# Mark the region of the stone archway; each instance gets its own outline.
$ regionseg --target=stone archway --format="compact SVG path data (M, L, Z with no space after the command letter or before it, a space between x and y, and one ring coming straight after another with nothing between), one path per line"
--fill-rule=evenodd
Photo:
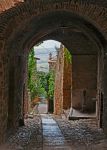
M11 8L11 3L9 5L11 9L5 10L5 6L2 10L5 12L1 12L0 20L1 24L0 25L0 29L1 35L0 33L1 56L2 57L1 62L2 67L1 70L2 73L0 78L1 78L2 93L1 95L2 113L1 121L5 119L1 126L2 135L5 135L7 126L7 122L8 114L7 107L8 109L7 101L9 101L8 91L14 89L14 102L15 104L13 113L15 113L13 120L15 119L14 123L14 127L18 126L18 121L20 117L23 117L22 103L23 91L22 89L24 84L24 77L23 73L28 51L34 44L46 38L47 40L49 35L54 39L56 37L52 35L53 31L61 29L63 33L66 28L72 28L71 32L76 30L76 32L82 32L93 42L100 48L103 57L106 51L106 40L107 36L106 31L107 31L106 27L107 23L106 18L106 8L100 7L95 3L88 3L77 1L63 0L62 2L58 1L39 1L33 0L32 2L27 0ZM9 82L8 78L9 74L9 69L13 63L14 70L14 86L9 86ZM102 86L102 90L104 94L104 118L106 117L106 89L107 89L105 83L103 88ZM107 132L106 125L107 123L105 119L104 119L104 128ZM105 74L104 79L106 84L106 67L105 70ZM62 38L58 39L62 42L64 42ZM106 63L106 55L105 57L105 65ZM5 137L0 140L1 142Z

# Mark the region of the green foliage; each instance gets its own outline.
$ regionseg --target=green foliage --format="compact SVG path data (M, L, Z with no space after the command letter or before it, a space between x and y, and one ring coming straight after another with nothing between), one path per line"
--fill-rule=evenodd
M47 73L43 72L37 72L36 59L35 60L34 48L33 48L30 53L28 59L28 88L30 92L31 96L31 100L32 100L36 97L40 97L42 96L46 97L53 98L54 94L54 73L52 72Z
M33 47L29 55L28 60L28 89L30 90L31 96L31 100L34 99L35 95L37 94L36 85L36 61L34 52L34 48Z
M66 47L65 49L64 47L64 56L66 60L67 63L72 63L72 58L71 54Z
M48 85L49 85L48 92L48 97L53 99L54 95L54 89L55 79L54 72L50 72L49 74Z
M47 78L47 73L43 72L37 72L37 79L36 83L37 81L37 86L38 96L42 96L47 97L46 87L47 85L47 80L46 76Z
M40 97L42 96L47 97L46 87L47 83L47 78L46 80L47 73L41 72L37 72L36 66L36 62L34 56L34 51L33 49L29 55L28 64L28 88L30 91L31 96L31 100L32 100L36 97Z

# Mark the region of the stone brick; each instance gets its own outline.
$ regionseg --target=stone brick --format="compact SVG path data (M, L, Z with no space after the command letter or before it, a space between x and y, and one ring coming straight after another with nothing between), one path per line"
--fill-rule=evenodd
M75 32L79 34L83 34L87 40L87 45L83 42L81 42L80 48L83 44L86 48L85 51L91 53L88 47L89 38L93 44L93 40L97 46L102 50L104 46L104 51L105 51L107 35L107 18L106 20L107 12L107 2L104 0L89 0L91 1L79 0L76 1L72 0L59 0L55 1L53 0L49 1L43 0L25 0L27 1L19 0L1 0L0 3L0 65L1 63L0 72L0 90L4 89L0 97L0 107L2 107L0 110L1 111L0 120L0 143L4 140L4 136L6 133L4 127L2 123L6 117L6 114L2 119L2 115L5 111L8 115L8 107L6 106L9 99L9 94L8 89L12 91L15 90L13 98L14 104L14 110L17 110L14 116L13 123L14 121L14 129L18 125L18 121L21 116L22 118L23 108L22 104L23 98L23 91L22 93L24 83L23 67L24 67L23 62L20 62L20 65L18 65L17 60L19 54L23 55L24 52L27 55L29 49L36 43L43 40L50 38L45 36L49 34L52 39L58 39L62 42L66 40L68 46L70 45L71 50L73 45L76 50L78 46L78 42L73 42L76 37L71 42L71 38L69 36L69 42L64 32L66 27L71 28L70 33ZM74 87L77 85L82 87L82 89L77 89L76 94L77 92L81 93L83 89L88 87L91 91L91 87L94 86L93 93L96 89L96 84L93 80L95 79L95 74L90 74L90 77L88 77L87 73L83 76L85 76L84 80L81 78L78 83L74 82ZM7 64L11 62L10 58L11 54L12 56L16 55L15 60L12 61L12 66L16 65L15 66L14 82L15 87L13 89L9 89L9 70L11 67ZM57 85L56 90L59 90L59 94L57 96L60 100L56 103L56 107L58 107L59 112L56 113L61 113L61 109L63 105L62 100L62 90L59 84L62 79L59 73L57 75L60 80L56 80ZM60 39L58 33L58 32L54 35L50 33L57 29L60 31ZM106 109L106 94L105 96L104 107L104 112ZM105 129L107 125L106 120L106 113L104 119ZM83 65L85 69L79 71L83 72L86 70L85 61ZM62 72L60 64L58 70ZM4 121L5 127L8 124ZM51 20L48 16L52 15ZM87 82L87 87L86 87L85 83ZM62 64L61 60L58 61ZM78 38L79 41L82 38ZM96 95L94 93L92 97ZM89 82L91 80L94 82ZM93 70L90 71L94 72Z
M71 91L72 77L72 64L67 62L67 61L64 57L64 63L63 78L63 109L69 109L71 106Z
M55 112L53 113L58 114L59 114L63 113L63 109L69 109L71 106L71 64L67 62L65 57L64 56L64 47L61 47L59 52L58 59L56 63L55 81L55 89L54 100L55 104L54 108Z
M55 87L54 92L55 90L54 95L54 113L57 114L57 115L62 113L63 111L63 69L64 65L63 67L64 53L63 48L60 48L59 54L58 57L56 64L55 77Z

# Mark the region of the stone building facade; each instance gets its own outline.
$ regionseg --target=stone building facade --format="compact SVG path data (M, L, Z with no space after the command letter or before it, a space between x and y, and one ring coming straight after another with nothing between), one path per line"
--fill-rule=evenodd
M69 110L71 107L78 110L89 113L90 112L91 113L96 111L96 106L97 86L97 75L96 77L97 71L97 57L94 55L72 55L71 60L71 62L67 62L65 55L64 46L62 45L59 50L59 52L56 60L52 57L50 58L49 65L50 70L54 70L55 72L55 93L54 97L55 107L54 105L55 114L59 114L63 113L63 110Z
M53 57L51 52L49 55L48 65L49 63L49 71L55 71L56 69L56 67L57 55Z
M61 44L60 49L59 47L58 56L57 54L56 58L51 57L49 63L50 65L49 66L50 70L54 70L55 72L55 81L54 98L54 114L60 115L62 114L64 109L69 109L71 106L71 78L72 80L71 75L71 63L69 63L66 61L64 49L66 48Z
M14 132L19 125L20 118L23 118L23 110L24 112L23 103L23 88L25 83L26 63L27 57L30 49L36 44L44 40L53 39L62 42L72 53L72 55L86 55L90 56L91 61L91 54L97 57L97 74L96 72L97 80L97 104L98 109L97 118L99 123L102 122L102 128L107 135L107 16L107 0L92 0L88 1L84 0L46 0L1 0L0 3L0 143L2 143L6 140L7 132L12 128ZM95 86L94 84L93 93L95 92ZM92 59L92 65L95 63ZM94 93L91 97L95 97ZM94 73L92 77L94 80ZM90 90L92 89L90 84ZM96 68L94 65L93 69ZM85 63L79 61L83 64Z

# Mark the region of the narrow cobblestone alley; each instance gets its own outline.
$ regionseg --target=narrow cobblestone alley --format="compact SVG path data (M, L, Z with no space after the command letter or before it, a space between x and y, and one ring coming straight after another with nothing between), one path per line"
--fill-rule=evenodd
M56 149L60 150L58 149L63 150L70 150L70 146L68 146L68 144L63 135L58 125L54 119L53 121L53 118L47 115L44 116L43 114L42 116L43 132L43 150L51 150L49 149L54 150L58 150Z
M78 150L107 150L107 0L0 0L0 150Z
M42 114L44 115L36 115L32 118L26 119L25 124L27 124L23 127L20 127L16 134L8 139L8 141L6 145L0 148L0 150L107 150L107 142L106 138L101 129L98 129L96 126L95 120L83 120L69 121L66 119L62 119L61 117L52 115Z

